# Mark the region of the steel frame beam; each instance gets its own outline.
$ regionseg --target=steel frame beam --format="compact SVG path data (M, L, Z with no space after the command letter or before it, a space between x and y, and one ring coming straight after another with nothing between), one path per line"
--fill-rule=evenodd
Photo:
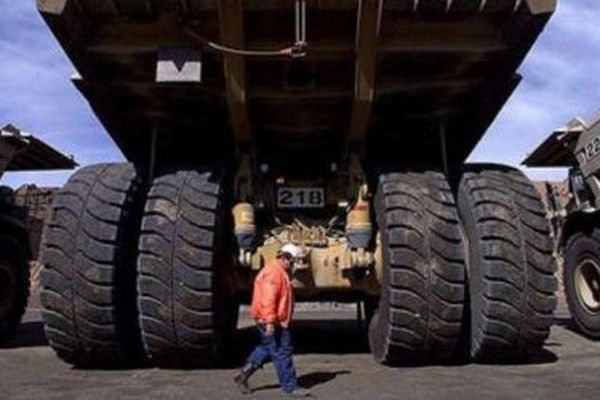
M243 56L229 53L223 53L223 64L228 106L231 118L231 125L237 143L242 146L247 145L251 138L247 103L245 61ZM217 2L218 4L218 11L221 30L221 42L223 45L235 48L243 48L244 44L243 7L242 0L221 0Z
M354 100L350 123L349 142L344 156L348 155L349 147L362 146L367 132L374 95L376 73L378 42L383 4L383 0L359 0L357 19L356 42L355 80L354 93Z

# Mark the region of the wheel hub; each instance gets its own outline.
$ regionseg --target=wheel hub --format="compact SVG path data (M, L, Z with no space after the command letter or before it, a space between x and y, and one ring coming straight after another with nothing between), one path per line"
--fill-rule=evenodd
M600 311L600 265L595 260L589 259L584 259L577 267L575 273L575 286L578 299L581 305L590 312L596 313Z
M0 263L0 319L4 318L11 308L14 301L16 290L16 280L14 275L10 268L6 264Z

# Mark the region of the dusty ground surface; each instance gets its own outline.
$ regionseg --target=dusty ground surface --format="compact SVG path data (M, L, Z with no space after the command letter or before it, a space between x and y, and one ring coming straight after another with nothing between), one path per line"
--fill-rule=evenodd
M371 358L366 344L359 334L352 310L334 311L300 311L295 336L297 352L296 361L300 382L311 389L314 397L326 399L394 399L480 398L523 399L596 399L600 386L600 344L585 339L570 329L565 314L561 312L546 349L530 364L493 366L473 364L392 369L378 365ZM241 396L231 382L234 367L211 370L164 370L149 368L122 370L77 370L59 361L45 342L38 313L30 312L21 328L18 339L0 351L0 399L232 399L243 398L272 399L281 397L275 385L274 372L270 366L259 372L251 382L256 391L251 397ZM239 353L247 352L254 340L254 332L242 322L239 337Z

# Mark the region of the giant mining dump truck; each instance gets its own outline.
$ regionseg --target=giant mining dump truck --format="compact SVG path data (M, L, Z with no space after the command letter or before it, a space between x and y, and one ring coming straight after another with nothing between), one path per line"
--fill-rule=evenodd
M30 279L29 262L37 258L36 246L32 243L27 218L27 210L16 203L13 191L8 187L0 186L0 346L13 337L25 311L29 294ZM6 172L69 169L75 168L76 164L72 158L61 153L30 134L24 132L12 125L7 125L0 129L0 178Z
M530 181L515 168L495 165L464 165L465 160L521 80L515 72L557 6L555 0L329 0L315 1L221 0L37 0L39 11L78 71L72 79L129 162L88 166L74 174L57 198L45 241L42 301L48 341L62 359L79 366L122 365L142 359L159 366L212 365L223 358L235 328L239 305L249 301L254 276L284 243L301 245L305 255L296 260L294 284L298 301L362 302L370 321L367 334L374 359L385 364L449 362L466 353L481 362L520 359L543 346L552 324L557 285L549 228L542 203Z
M555 167L568 168L568 180L566 202L561 200L561 195L554 186L546 183L547 203L550 213L557 253L563 257L563 280L565 295L570 313L580 331L591 338L600 339L600 157L600 112L589 123L580 118L573 119L564 127L557 129L524 160L524 164L531 167Z

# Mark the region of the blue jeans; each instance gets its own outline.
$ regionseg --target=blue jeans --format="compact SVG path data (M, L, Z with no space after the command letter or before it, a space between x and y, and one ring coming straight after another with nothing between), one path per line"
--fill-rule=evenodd
M261 342L254 350L247 361L256 368L261 368L264 364L270 360L273 362L282 390L286 393L290 393L296 389L297 385L296 373L292 358L293 350L290 330L286 328L277 327L274 334L270 336L266 335L265 326L257 325L260 333Z

